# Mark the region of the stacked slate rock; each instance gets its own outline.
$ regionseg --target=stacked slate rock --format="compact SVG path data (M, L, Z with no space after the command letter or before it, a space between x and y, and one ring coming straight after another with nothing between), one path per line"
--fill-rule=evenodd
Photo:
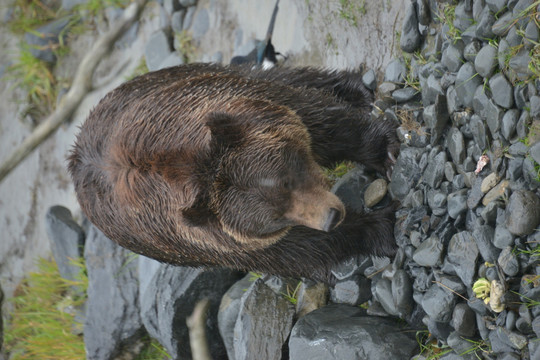
M188 60L186 52L183 48L186 44L181 39L192 41L196 45L198 40L206 34L210 27L210 21L208 9L204 6L197 6L197 0L163 0L158 2L160 17L160 29L153 33L148 41L145 50L145 58L148 69L152 71L183 64ZM203 57L209 61L221 62L222 53L218 52L211 57Z

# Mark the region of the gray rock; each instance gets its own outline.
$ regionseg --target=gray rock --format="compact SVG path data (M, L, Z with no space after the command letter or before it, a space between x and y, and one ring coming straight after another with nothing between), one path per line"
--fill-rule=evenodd
M171 17L171 27L174 33L178 33L182 31L183 27L183 21L186 11L182 9L173 13Z
M413 255L413 260L419 265L428 267L432 267L436 265L441 262L441 257L443 249L443 245L441 241L440 243L438 236L432 235L418 246L416 250Z
M513 181L517 181L517 180L522 178L523 174L523 168L524 158L520 157L515 157L517 158L512 159L508 162L507 177L509 180Z
M486 0L486 4L490 10L494 13L498 13L500 11L507 5L507 1L505 0Z
M433 214L437 216L441 216L446 213L446 209L447 195L445 192L436 190L430 189L427 195L428 204L431 209Z
M163 30L159 30L152 35L148 41L145 48L145 58L147 66L150 71L154 71L158 69L163 60L168 57L171 53L171 47L169 43L169 39Z
M429 5L428 0L418 0L417 2L416 0L417 8L417 12L418 22L422 25L428 26L430 22L431 18L431 14L430 16L431 11Z
M83 229L73 220L70 210L61 206L53 206L46 212L45 221L46 231L50 241L52 253L59 270L61 276L66 279L71 280L76 280L81 270L78 266L74 265L71 261L81 258L84 250L85 236Z
M513 24L513 17L511 12L506 12L496 20L492 27L492 30L494 34L498 36L502 36L508 32L512 26Z
M421 84L422 86L422 103L426 106L432 104L434 104L438 95L445 95L440 84L440 80L432 74L430 74L425 82Z
M92 225L88 232L84 252L86 262L88 281L86 311L84 326L84 339L87 358L92 359L111 359L121 354L122 347L131 347L144 336L144 330L140 315L137 270L137 261L132 261L135 254L115 244L96 228Z
M420 33L418 29L418 20L414 1L410 1L406 11L403 21L400 42L400 46L402 50L409 53L413 53L419 46L421 42L422 38Z
M443 178L446 160L446 152L442 151L434 156L429 158L427 167L424 172L424 182L433 189L439 188Z
M156 70L158 70L166 68L180 65L184 64L184 61L182 57L175 52L172 52L163 60L157 68Z
M414 338L402 330L397 323L390 319L375 317L363 316L360 308L344 305L330 305L314 311L299 320L293 328L289 342L290 360L311 359L339 360L346 359L410 359L417 351L417 344Z
M489 98L485 88L483 85L481 85L477 87L475 91L474 96L472 103L475 114L484 118L486 117L486 109L487 109L490 98Z
M221 299L218 314L218 322L219 332L224 343L229 359L235 359L233 340L234 342L234 329L240 310L241 299L246 292L252 285L254 281L252 278L253 274L249 274L230 287Z
M530 98L530 116L535 119L540 119L540 96L535 95Z
M502 135L506 140L510 140L514 136L520 112L516 109L511 109L506 111L501 121L501 126L500 131Z
M528 103L529 97L528 90L528 86L524 84L516 84L514 87L514 94L515 106L519 109L523 110L525 107L529 105Z
M346 279L337 281L335 285L330 290L330 297L332 302L337 303L341 303L356 306L364 303L371 298L371 281L364 276L359 274L356 274Z
M508 153L513 156L519 156L523 157L524 156L528 153L529 149L524 143L521 142L517 142L513 144L508 148Z
M468 28L473 24L472 8L469 8L466 2L461 2L456 5L455 10L455 16L453 24L457 28L462 31L464 31Z
M451 114L457 112L462 105L459 101L456 90L454 85L450 85L452 86L449 86L446 93L448 108L448 112Z
M163 7L167 13L169 15L170 15L179 10L182 8L178 0L163 0Z
M534 159L534 161L540 164L540 142L538 142L532 146L531 147L529 151L530 156Z
M424 119L427 125L431 130L431 144L433 145L437 143L441 136L443 131L444 130L449 119L448 108L446 96L438 94L435 98L435 102L433 105L429 105L424 108Z
M281 359L282 348L291 330L294 312L294 306L280 295L273 292L263 281L259 279L250 287L242 297L239 314L234 329L234 339L233 339L235 359L259 359L262 353L265 359Z
M204 8L199 8L194 17L192 26L191 27L191 31L194 39L199 39L203 37L208 31L210 27L208 11Z
M455 303L455 297L453 293L444 289L439 284L434 284L427 290L422 299L422 307L426 313L432 320L440 322L449 322L451 319L453 310Z
M447 211L449 215L452 219L456 219L467 211L468 207L467 206L467 198L468 194L466 188L453 193L449 194L447 200Z
M472 5L472 9L473 17L474 21L478 22L479 21L481 17L486 4L484 0L480 0L478 1L474 1Z
M490 78L489 83L493 98L498 105L508 109L513 106L513 88L510 83L502 73L499 73Z
M496 329L491 331L489 337L492 349L495 353L504 352L511 352L515 349L516 350L520 350L526 347L528 342L527 337L520 334L510 331L503 327L498 326Z
M370 183L371 179L365 175L362 169L357 167L348 172L335 183L331 191L343 201L346 201L348 206L357 211L363 211L364 205L364 196L358 196L358 194L362 194Z
M392 173L391 181L389 186L389 190L393 197L401 201L404 200L413 185L417 183L421 176L421 173L418 161L423 151L423 149L408 147L404 149L403 148L398 157Z
M296 317L300 318L317 309L324 307L328 302L329 294L329 290L327 285L323 283L317 283L307 280L303 280L300 285L297 292ZM371 289L367 289L367 293L371 293Z
M539 38L539 34L538 25L533 21L529 21L525 29L525 34L524 38L528 41L526 41L526 45L532 47L533 45L534 44L538 42Z
M186 8L189 7L193 6L197 4L197 0L178 0L181 6Z
M456 234L452 237L448 246L448 251L447 259L455 268L456 273L467 287L471 287L476 270L476 262L479 251L476 243L470 232L463 231Z
M531 119L528 111L526 110L525 110L521 112L520 116L516 125L516 132L519 139L521 139L527 136L528 134L528 128L531 121Z
M380 278L375 284L373 293L376 299L380 304L386 313L391 315L398 316L399 313L393 300L392 293L392 285L390 281L385 278Z
M517 257L513 252L512 247L508 246L501 252L499 256L497 261L501 268L504 273L509 276L516 276L519 272L519 263Z
M487 149L488 147L485 125L481 118L476 113L471 116L470 126L470 130L473 136L476 143L480 149Z
M513 17L518 20L518 24L522 27L524 28L525 22L529 19L525 19L523 15L526 10L532 5L533 5L533 0L519 0L515 5L512 11Z
M492 28L496 20L493 12L486 6L483 11L477 24L476 31L476 36L481 39L484 40L493 38L494 34Z
M401 318L409 316L413 310L414 305L413 296L412 282L410 277L404 269L398 269L392 278L392 297L396 308Z
M465 145L463 135L457 128L453 127L449 130L447 137L447 146L453 161L456 164L462 164L465 158Z
M480 354L481 352L476 345L468 341L455 331L452 331L447 338L448 346L453 349L456 354L460 354L460 358L466 360L474 360L481 356Z
M173 359L191 359L191 348L184 345L189 343L189 336L186 323L186 319L192 312L196 302L207 297L210 301L206 330L211 354L215 358L224 355L226 351L220 336L217 321L217 316L220 300L223 295L239 278L239 274L231 270L221 269L206 270L162 264L148 285L144 294L141 294L141 312L142 320L147 331L150 336L159 340Z
M457 94L458 99L460 103L467 107L472 107L472 101L477 87L481 84L481 80L471 63L465 63L459 70L456 79L456 84L455 86Z
M475 314L469 306L465 303L457 303L453 311L452 317L451 324L458 334L462 336L471 337L476 333L476 318Z
M366 73L363 74L362 79L363 83L367 88L371 90L375 90L377 86L377 82L376 75L375 71L373 69L369 69Z
M393 59L388 65L386 69L385 74L384 81L386 82L399 83L403 83L407 70L403 62L399 59Z
M535 193L528 191L514 191L510 197L506 211L505 224L508 230L513 234L519 236L529 235L537 228L540 223L540 200Z
M25 35L25 41L29 46L30 51L33 56L48 63L56 63L56 56L52 50L59 44L61 39L64 41L66 35L62 32L72 20L70 17L64 17L57 20L55 20L45 25L39 27L31 32L27 32Z
M441 63L451 72L457 72L463 63L463 51L457 47L450 44L443 52L441 59Z
M464 58L468 61L474 63L477 56L481 48L480 42L476 41L471 41L470 43L465 46L463 53Z
M497 65L497 50L493 45L487 44L479 51L476 57L474 62L475 68L479 75L483 77L490 77L493 73Z
M517 80L526 80L532 75L532 71L529 69L528 65L531 60L528 50L523 49L516 54L510 58L508 65L512 71L513 77Z
M364 194L365 207L372 207L378 203L383 199L387 192L387 182L383 179L377 179L371 183L367 188Z
M479 251L484 261L491 263L495 263L501 250L497 248L492 244L492 240L494 236L494 229L488 225L482 225L475 228L472 235L476 242Z
M419 91L411 87L404 87L406 88L402 88L395 90L392 94L392 98L398 103L404 103L410 101L414 98L419 94Z

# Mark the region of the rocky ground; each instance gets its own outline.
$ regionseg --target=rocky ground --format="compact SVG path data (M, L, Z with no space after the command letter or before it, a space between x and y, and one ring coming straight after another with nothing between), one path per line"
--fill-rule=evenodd
M334 191L352 207L366 210L386 204L392 197L402 202L394 232L400 249L394 259L358 257L334 269L338 283L330 288L310 282L220 270L207 271L163 265L117 247L89 224L76 224L68 210L57 206L48 210L46 223L54 255L65 277L74 274L64 258L85 255L90 283L83 330L89 359L111 359L132 348L147 334L159 340L173 358L190 359L185 319L200 298L211 299L207 330L214 358L264 359L413 359L540 359L540 291L539 272L540 210L540 101L538 16L540 4L531 0L507 1L491 0L448 2L418 0L405 4L404 18L396 27L401 37L394 42L410 55L389 57L383 66L370 56L363 79L367 86L378 91L372 116L374 121L382 117L395 118L401 125L397 132L403 144L389 183L365 173L360 166L350 171L334 185ZM169 47L167 25L190 29L201 39L214 30L210 24L226 22L228 11L237 11L242 6L255 6L239 1L224 10L217 3L201 1L197 4L166 2L159 6L160 25L150 36L145 48L147 62L151 70L188 60L187 54L205 60L226 62L234 52L203 43L194 53L178 55ZM291 64L357 66L362 59L349 59L347 42L355 31L350 26L331 33L341 54L321 50L320 42L310 42L313 33L282 25L296 35L283 42L300 50L290 57ZM321 7L310 2L297 2L286 13L292 17L305 15L306 6L313 17L311 30L325 28ZM254 43L244 39L245 33L230 29L220 35L235 40L237 54L247 53ZM265 4L265 12L270 13L273 4Z

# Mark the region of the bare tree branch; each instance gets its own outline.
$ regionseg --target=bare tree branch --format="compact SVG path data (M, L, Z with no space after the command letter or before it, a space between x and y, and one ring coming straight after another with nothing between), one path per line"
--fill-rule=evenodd
M76 72L72 86L55 111L50 115L39 125L35 129L22 143L22 144L11 153L0 167L0 182L22 161L36 148L46 139L55 132L60 125L73 114L85 96L92 88L92 76L99 62L107 55L115 41L137 21L148 0L135 0L124 12L122 17L113 26L110 30L98 39L88 53L82 60Z

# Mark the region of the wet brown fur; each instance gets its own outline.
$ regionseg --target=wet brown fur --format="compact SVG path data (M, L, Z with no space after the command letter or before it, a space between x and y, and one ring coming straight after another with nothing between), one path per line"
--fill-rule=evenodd
M294 208L292 191L326 202L329 207L338 207L319 168L345 159L357 161L384 174L390 165L387 152L397 154L398 148L394 123L369 121L368 116L373 95L362 85L359 73L322 71L311 69L276 69L264 72L202 64L194 64L166 69L141 76L122 85L104 97L83 125L69 160L69 167L81 207L90 220L110 238L126 248L164 262L190 266L220 266L331 281L330 268L338 262L358 253L392 256L395 250L393 235L393 207L363 215L348 211L341 225L328 233L282 220L271 220Z

